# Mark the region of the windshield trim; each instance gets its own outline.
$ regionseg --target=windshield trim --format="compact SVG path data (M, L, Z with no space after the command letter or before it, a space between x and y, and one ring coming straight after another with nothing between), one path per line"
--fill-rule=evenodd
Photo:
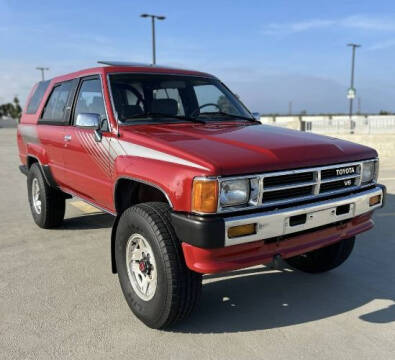
M117 124L117 127L122 126L130 126L138 123L138 125L145 124L156 124L160 123L149 118L145 119L136 119L136 121L123 122L119 120L117 111L116 111L114 102L113 98L113 94L111 86L110 75L127 74L146 75L183 76L199 78L204 79L217 80L228 91L235 97L245 111L250 114L252 119L254 118L251 112L239 98L223 83L220 79L213 75L199 75L191 74L175 73L149 72L139 72L127 71L123 72L118 71L114 72L108 72L106 75L107 85L107 89L109 94L113 115ZM166 121L166 123L184 123L188 122L194 124L198 124L198 122L193 122L187 119L178 119L168 119L171 121ZM246 119L240 118L239 120L243 121L247 121ZM232 121L237 121L237 118L229 120Z
M147 118L143 119L136 119L132 121L126 122L119 122L119 127L131 126L142 125L148 125L181 124L200 125L204 125L216 123L221 123L221 124L238 122L249 125L255 125L255 122L250 121L242 118L239 119L235 118L229 118L225 120L209 119L205 119L205 123L201 122L196 122L184 119L160 118L156 120L153 118Z
M121 127L127 126L142 125L146 125L144 124L150 125L171 124L185 124L187 123L197 125L202 125L203 123L194 122L183 119L169 118L156 118L158 119L148 117L146 118L139 118L132 121L120 122L119 125Z

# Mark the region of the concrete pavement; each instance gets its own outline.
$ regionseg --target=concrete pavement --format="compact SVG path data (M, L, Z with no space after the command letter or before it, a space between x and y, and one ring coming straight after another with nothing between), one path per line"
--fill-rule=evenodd
M27 203L26 178L19 173L14 129L0 129L0 359L200 359L358 359L393 360L395 352L395 231L395 166L381 168L381 176L389 191L386 207L375 214L376 228L358 238L353 255L343 266L329 273L321 275L310 275L286 269L275 271L267 267L257 267L220 276L207 276L204 281L201 305L189 320L170 331L155 331L144 326L131 313L124 299L116 276L111 274L109 252L112 217L73 200L68 202L66 219L62 228L54 230L41 230L33 223Z
M9 118L0 118L0 128L16 128L17 124L17 120Z

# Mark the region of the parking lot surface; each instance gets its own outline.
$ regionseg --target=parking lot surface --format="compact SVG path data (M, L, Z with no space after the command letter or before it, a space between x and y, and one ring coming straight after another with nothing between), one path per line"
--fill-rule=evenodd
M0 128L0 359L200 359L360 359L395 359L395 165L381 168L381 180L388 188L387 205L375 214L376 228L358 238L353 254L345 264L332 272L320 275L310 275L288 269L276 270L262 266L222 275L205 276L201 303L190 319L170 331L151 330L138 321L130 311L124 299L116 276L111 273L110 260L110 235L113 218L77 200L69 200L64 225L57 230L42 230L33 223L27 203L26 177L19 173L15 129Z

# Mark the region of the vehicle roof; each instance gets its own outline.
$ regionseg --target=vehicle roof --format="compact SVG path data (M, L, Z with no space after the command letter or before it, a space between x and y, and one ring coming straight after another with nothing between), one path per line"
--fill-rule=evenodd
M115 65L107 65L84 69L79 71L55 77L51 79L51 82L59 82L69 80L80 77L85 76L100 74L106 75L110 73L122 73L122 72L154 74L186 75L199 76L205 77L216 78L213 75L198 71L157 65L130 63L112 62Z

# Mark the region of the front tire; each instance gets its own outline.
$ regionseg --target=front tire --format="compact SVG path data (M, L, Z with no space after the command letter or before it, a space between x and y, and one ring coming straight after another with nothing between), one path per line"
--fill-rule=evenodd
M60 226L63 221L65 213L65 198L63 193L57 189L50 187L45 180L38 164L34 163L29 170L27 178L28 196L31 212L34 220L37 225L42 228L52 228Z
M115 242L115 256L120 284L127 303L134 314L146 325L156 329L168 327L190 315L200 299L202 275L189 270L186 266L181 247L171 224L168 204L152 202L137 205L129 208L122 214L118 224Z
M333 269L339 266L347 260L353 249L355 241L355 237L351 237L325 247L300 255L290 258L284 260L294 268L309 273L322 273Z

